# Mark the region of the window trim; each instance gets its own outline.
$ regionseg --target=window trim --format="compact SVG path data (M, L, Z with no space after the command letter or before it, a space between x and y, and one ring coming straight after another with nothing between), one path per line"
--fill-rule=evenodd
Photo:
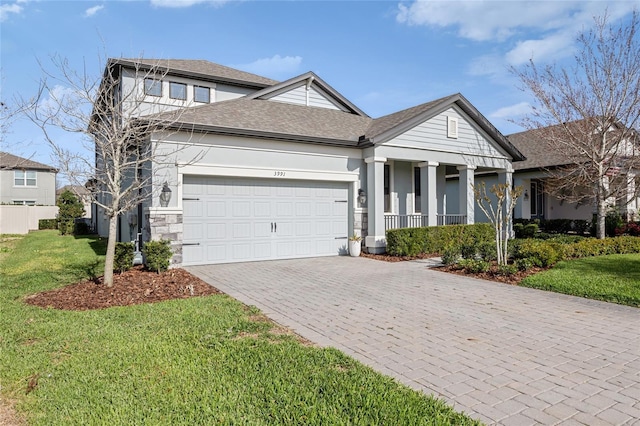
M187 101L187 84L178 82L170 81L169 84L169 96L171 99ZM184 97L180 97L174 96L174 86L179 86L177 85L185 87L184 88Z
M146 96L162 97L163 89L163 87L162 80L160 80L152 78L145 78L144 81L144 92ZM152 88L157 87L155 86L159 87L159 94L156 94L151 91ZM147 82L151 82L148 87Z
M193 96L194 102L200 103L204 103L206 104L211 103L211 88L206 86L194 85L193 88ZM197 95L196 97L197 89L205 89L207 92L207 99L206 101L198 100L198 99Z
M13 186L23 188L37 188L37 170L14 170L14 175ZM21 184L16 183L18 179L17 176L18 173L22 173L23 177L21 178L22 182ZM28 182L29 180L33 180L34 184L29 186ZM34 177L30 178L27 175L32 172Z

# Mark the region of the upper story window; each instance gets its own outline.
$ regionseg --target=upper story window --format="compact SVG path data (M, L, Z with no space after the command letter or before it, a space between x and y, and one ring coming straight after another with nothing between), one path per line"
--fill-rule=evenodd
M144 82L145 93L146 95L157 96L162 96L162 82L159 80L152 79L150 78L146 78Z
M186 100L187 96L187 88L186 84L182 83L170 82L170 98L174 99L185 100Z
M206 103L210 103L210 88L206 87L198 86L194 86L194 101L197 102Z
M33 170L14 170L14 186L23 186L34 187L37 185L37 181L36 176L37 176L37 172Z

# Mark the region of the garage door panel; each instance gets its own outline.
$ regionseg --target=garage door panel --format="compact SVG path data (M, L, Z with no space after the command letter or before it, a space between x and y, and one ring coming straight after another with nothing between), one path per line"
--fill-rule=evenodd
M272 217L271 202L266 200L264 201L254 201L253 206L254 217Z
M231 224L232 233L231 237L235 239L244 238L251 238L252 234L251 229L252 229L251 222L235 222Z
M227 215L227 210L226 203L222 201L210 201L206 203L206 212L205 217L210 217L225 218Z
M186 198L198 198L198 200L184 200L184 237L183 264L188 265L331 255L338 254L346 248L348 210L346 200L348 196L348 183L274 180L265 179L185 176L183 192Z
M223 223L206 223L206 230L207 230L206 234L207 239L214 240L225 240L228 238L227 231L227 226Z

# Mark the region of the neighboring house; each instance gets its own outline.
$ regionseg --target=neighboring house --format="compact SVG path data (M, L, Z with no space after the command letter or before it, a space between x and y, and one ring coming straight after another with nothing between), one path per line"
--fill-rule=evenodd
M56 168L8 153L0 152L0 204L25 205L55 205L56 199L56 175L58 171Z
M83 217L89 219L92 217L92 202L91 195L89 191L86 187L79 185L66 185L56 190L56 195L57 197L65 191L71 191L82 203L84 207L85 213Z
M137 210L120 219L119 239L131 241L139 231L145 240L165 238L172 240L175 264L189 265L333 255L345 252L349 234L360 233L369 252L385 251L385 230L395 227L475 222L475 201L471 185L477 173L497 173L500 182L512 181L512 161L522 161L524 157L463 95L455 94L375 119L369 116L311 71L281 82L200 60L146 60L110 59L108 71L120 76L120 88L143 86L149 100L148 113L184 108L172 132L156 132L147 138L156 150L168 150L180 143L185 147L171 158L172 167L152 164L153 181L152 196ZM141 81L135 70L153 67L161 63L166 70L161 79ZM455 200L446 194L446 177L453 174L461 177ZM166 181L172 196L166 208L161 206L158 194ZM107 236L107 220L98 213L99 234ZM154 114L155 120L171 113Z
M579 156L569 158L558 150L550 149L549 144L542 142L540 132L551 128L546 129L525 131L508 136L509 141L526 157L525 161L514 163L514 185L523 185L524 193L515 208L514 217L528 219L576 219L591 220L596 211L595 201L591 199L575 202L567 201L553 195L547 186L551 171L562 167L571 166L582 161ZM640 182L636 176L622 192L621 198L609 200L610 205L615 206L624 217L633 220L637 215L640 202L636 190L636 186Z

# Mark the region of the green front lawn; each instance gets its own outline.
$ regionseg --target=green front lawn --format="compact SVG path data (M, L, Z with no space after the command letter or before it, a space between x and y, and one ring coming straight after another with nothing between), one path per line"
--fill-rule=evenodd
M593 299L640 307L640 254L626 254L591 257L559 262L550 270L525 278L520 285Z
M292 336L278 334L269 322L260 321L256 310L244 306L228 296L220 295L93 311L76 312L43 309L25 304L22 299L29 294L62 286L95 274L103 260L104 243L92 238L59 237L56 231L38 231L18 240L0 241L0 389L3 400L14 400L31 424L55 425L82 424L185 424L364 424L369 425L478 424L465 416L455 412L441 401L425 396L373 371L336 350L305 346Z

